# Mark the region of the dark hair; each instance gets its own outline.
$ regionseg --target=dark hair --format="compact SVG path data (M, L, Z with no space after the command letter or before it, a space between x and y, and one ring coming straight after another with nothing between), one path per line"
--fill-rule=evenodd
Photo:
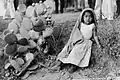
M91 23L95 23L95 19L94 14L91 10L87 10L85 11L84 11L82 17L81 15L82 19L81 17L81 22L85 23L84 22L84 17L83 16L84 16L86 12L90 13L92 18L93 18Z

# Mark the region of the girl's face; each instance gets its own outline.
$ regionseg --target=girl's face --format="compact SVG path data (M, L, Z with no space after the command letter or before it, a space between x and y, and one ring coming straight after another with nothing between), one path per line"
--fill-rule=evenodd
M91 24L93 19L91 13L89 12L85 12L85 13L83 17L84 23L88 25Z

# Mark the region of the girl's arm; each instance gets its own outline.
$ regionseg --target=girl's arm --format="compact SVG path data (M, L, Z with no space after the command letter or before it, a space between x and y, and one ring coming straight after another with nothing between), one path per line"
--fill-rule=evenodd
M93 34L95 41L97 44L100 49L101 47L101 46L98 40L97 33L97 28L96 26L93 30Z

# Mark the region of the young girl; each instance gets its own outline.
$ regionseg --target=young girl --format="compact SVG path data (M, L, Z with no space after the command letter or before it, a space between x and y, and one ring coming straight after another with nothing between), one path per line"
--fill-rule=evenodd
M83 10L76 23L74 27L70 36L70 40L69 38L68 42L63 49L59 54L57 60L58 58L60 64L61 62L63 63L72 64L76 66L77 67L87 67L89 64L91 54L92 42L92 40L93 36L96 42L100 49L100 45L97 38L96 31L97 29L96 24L96 20L95 15L92 9L88 8L87 8ZM74 68L71 69L74 70ZM57 66L58 68L58 65Z

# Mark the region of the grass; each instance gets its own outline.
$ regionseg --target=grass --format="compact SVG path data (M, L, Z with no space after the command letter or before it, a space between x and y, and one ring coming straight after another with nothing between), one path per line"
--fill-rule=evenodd
M119 63L120 57L120 26L119 28L120 24L119 22L120 20L119 18L113 21L103 20L102 20L98 22L98 36L103 49L102 50L102 51L98 49L96 44L94 43L93 45L91 61L91 65L86 69L78 71L79 73L84 72L83 76L86 76L90 78L102 78L112 74L115 76L119 76L120 68L119 69L120 65L120 61ZM63 33L62 31L61 37L58 41L58 45L57 48L58 48L60 52L68 40L69 38L69 36L75 23L75 21L67 21L59 25L58 30L59 28L59 30L63 28ZM55 30L55 34L59 35L57 30Z

